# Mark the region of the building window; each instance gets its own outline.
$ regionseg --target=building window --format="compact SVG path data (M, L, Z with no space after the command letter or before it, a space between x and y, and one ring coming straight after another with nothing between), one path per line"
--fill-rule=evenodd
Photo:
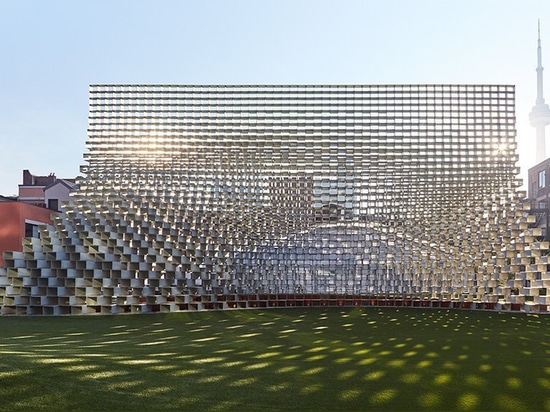
M546 209L547 205L546 206L546 201L540 201L539 204L539 208L542 209Z
M49 199L48 202L48 207L49 209L58 211L59 204L58 199Z
M539 188L543 188L546 187L546 170L541 170L543 171L539 171L538 176L538 182Z
M25 223L25 237L30 237L39 238L40 236L39 237L38 225L37 225L30 223Z

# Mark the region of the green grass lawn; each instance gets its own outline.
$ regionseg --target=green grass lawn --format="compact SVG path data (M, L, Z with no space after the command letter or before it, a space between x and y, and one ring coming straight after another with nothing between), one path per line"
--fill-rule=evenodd
M515 313L383 308L297 308L165 314L76 317L0 317L0 410L125 411L150 410L244 411L263 410L550 410L550 317Z

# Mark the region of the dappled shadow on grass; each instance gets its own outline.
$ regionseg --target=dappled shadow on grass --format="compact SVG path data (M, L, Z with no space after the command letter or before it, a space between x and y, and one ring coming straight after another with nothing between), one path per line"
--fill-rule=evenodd
M303 309L259 310L76 318L0 318L0 410L36 409L57 410L306 410L550 410L550 316L486 312L383 308L309 308Z

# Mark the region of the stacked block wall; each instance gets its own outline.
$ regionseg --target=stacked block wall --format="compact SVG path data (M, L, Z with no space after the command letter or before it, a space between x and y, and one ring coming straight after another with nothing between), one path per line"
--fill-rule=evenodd
M90 87L90 117L86 175L80 190L52 225L42 226L40 239L25 239L23 251L5 253L5 265L0 270L0 305L2 314L54 314L124 313L326 304L438 306L545 311L549 302L548 244L535 224L517 179L514 86L501 85L259 86L99 85Z

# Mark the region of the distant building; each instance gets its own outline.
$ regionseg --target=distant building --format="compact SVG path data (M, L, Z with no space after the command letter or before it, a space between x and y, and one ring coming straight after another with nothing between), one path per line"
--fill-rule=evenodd
M17 201L18 200L16 196L6 196L0 195L0 202L15 201Z
M73 180L65 179L58 179L44 187L44 201L47 208L52 210L61 211L61 204L65 201L69 201L71 193L78 189L78 185Z
M0 196L0 266L4 264L3 251L23 251L23 237L39 237L39 226L43 224L52 224L52 211L54 215L61 211L61 203L70 200L70 193L79 188L74 179L59 179L52 173L46 176L39 176L31 174L29 170L23 170L23 182L19 187L19 197Z
M550 109L545 102L543 91L543 76L542 55L540 33L540 23L539 25L537 51L537 96L536 103L530 114L531 125L536 128L536 158L537 164L528 170L528 197L531 203L532 211L536 216L536 221L533 226L542 228L546 238L548 238L549 215L550 199L550 158L546 158L546 145L545 128L550 122Z
M46 207L44 195L44 188L56 180L56 176L52 173L46 176L39 176L31 174L29 170L23 170L23 183L19 185L19 193L18 200L21 202L41 207Z
M542 228L544 236L548 237L547 227L549 226L549 219L550 217L548 213L550 205L550 158L549 158L529 169L528 174L528 197L530 200L532 210L530 211L536 215L536 221L533 226Z
M537 96L536 103L530 114L530 121L532 126L536 128L536 160L538 164L546 159L546 145L545 128L550 122L550 108L545 102L543 94L543 77L542 52L540 34L540 22L539 24L537 52L538 63L536 71L537 71Z
M528 174L529 187L528 188L528 196L531 201L532 207L537 208L547 208L549 204L550 190L550 158L543 161L529 169Z
M31 174L29 170L23 170L23 182L19 187L19 194L18 199L20 202L50 209L60 211L60 207L63 201L68 201L70 198L70 193L78 188L74 179L59 179L52 173L46 176L39 176Z
M43 224L52 224L53 221L51 215L58 213L44 208L16 201L15 199L1 196L0 199L0 266L4 264L3 255L3 251L23 251L22 240L25 237L39 237L39 226Z

